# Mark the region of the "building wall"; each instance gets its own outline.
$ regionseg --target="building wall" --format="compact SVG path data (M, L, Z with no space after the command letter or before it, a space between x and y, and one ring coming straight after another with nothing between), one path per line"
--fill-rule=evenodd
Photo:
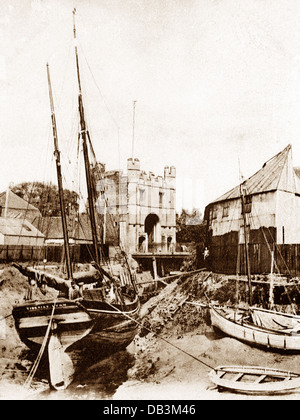
M210 209L208 213L209 220L208 221L208 226L211 231L212 236L220 236L234 231L239 232L244 224L242 213L242 208L241 199L235 199L217 203L213 203L210 205ZM247 225L250 225L253 230L259 229L261 227L276 227L275 217L277 204L277 197L275 192L261 194L252 196L251 212L246 214Z
M292 193L281 191L277 191L277 205L276 216L277 238L277 244L300 244L300 197Z
M260 273L269 272L271 267L271 251L275 251L275 261L280 268L280 272L298 270L297 253L298 248L285 248L275 249L274 242L278 245L287 247L293 245L300 244L300 197L293 193L278 190L271 192L254 195L252 199L251 213L247 214L247 223L250 227L249 240L250 264L252 273ZM217 272L234 273L238 271L245 274L243 221L241 210L241 200L238 199L209 205L208 234L208 243L210 250L212 269ZM285 253L289 256L286 262L281 261Z
M167 242L167 238L175 244L176 238L176 214L175 210L176 196L176 189L175 185L176 177L176 171L174 167L164 167L164 176L156 176L150 172L148 174L140 169L140 163L138 159L128 159L127 172L125 176L122 171L108 171L104 173L104 179L98 183L97 187L99 194L97 206L99 213L106 214L103 218L106 219L106 242L113 242L117 238L111 228L118 228L120 239L127 252L136 252L139 247L139 237L145 236L145 228L147 216L159 219L153 228L153 242L159 244Z
M17 236L13 236L5 235L3 245L14 245L19 246L23 245L34 246L40 246L44 245L44 238L42 237Z
M213 271L234 274L237 272L244 275L246 272L244 250L245 238L244 221L242 213L242 209L241 198L232 200L210 204L206 213L208 232L208 245L210 252L210 259ZM248 206L249 213L246 213L246 217L249 247L250 261L250 265L253 271L258 273L269 271L271 262L271 254L270 252L273 248L273 242L277 240L276 212L278 205L278 199L277 192L270 192L266 193L253 195L251 199L251 207Z

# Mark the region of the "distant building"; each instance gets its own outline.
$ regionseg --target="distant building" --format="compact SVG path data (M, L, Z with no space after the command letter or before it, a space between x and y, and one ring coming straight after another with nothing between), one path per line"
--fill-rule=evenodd
M61 216L56 217L42 217L36 218L33 222L34 226L42 232L45 236L45 245L63 245L64 241L62 223ZM81 214L77 217L68 218L67 222L69 241L72 244L92 244L92 237L90 223L89 219L87 214Z
M281 266L283 271L288 270L288 262L282 263L281 258L283 253L292 252L287 250L287 244L294 245L291 249L294 254L289 254L291 271L298 268L299 264L296 244L300 244L300 187L299 170L293 167L291 145L288 145L284 150L263 164L262 168L252 176L211 203L206 207L204 216L207 226L207 243L210 254L211 267L213 271L227 273L245 272L245 260L244 255L245 233L241 200L241 186L245 199L246 229L248 239L250 256L251 273L269 273L271 269L271 256L273 251L276 264Z
M14 245L19 246L23 245L32 246L42 246L44 243L44 235L29 222L27 220L16 218L10 218L0 217L0 245Z
M0 217L19 218L25 219L31 222L36 218L40 216L40 211L35 207L8 189L7 191L0 194Z
M164 167L164 176L156 176L152 173L147 173L141 170L139 159L131 159L127 160L127 175L120 171L103 171L102 178L97 185L98 198L97 205L97 213L102 217L103 223L102 239L104 243L111 245L121 244L127 253L144 252L170 252L175 251L176 241L176 214L175 210L176 194L176 171L175 167Z

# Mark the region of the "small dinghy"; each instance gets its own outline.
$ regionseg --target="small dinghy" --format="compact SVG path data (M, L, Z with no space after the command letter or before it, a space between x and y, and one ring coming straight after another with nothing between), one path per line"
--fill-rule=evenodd
M210 371L209 376L210 380L221 389L226 389L236 393L259 394L272 394L292 392L293 391L300 387L300 374L271 368L248 366L220 366Z

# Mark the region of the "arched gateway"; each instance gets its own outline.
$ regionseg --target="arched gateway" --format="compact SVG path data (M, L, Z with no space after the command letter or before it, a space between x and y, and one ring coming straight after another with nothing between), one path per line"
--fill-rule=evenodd
M159 218L156 214L152 213L149 213L145 219L144 228L146 234L147 232L148 240L148 245L151 246L152 244L161 242L160 237L160 227Z

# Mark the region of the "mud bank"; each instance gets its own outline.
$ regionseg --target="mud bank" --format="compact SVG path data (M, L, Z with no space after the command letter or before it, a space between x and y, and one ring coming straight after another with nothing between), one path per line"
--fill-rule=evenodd
M224 392L220 393L209 380L208 375L211 369L219 365L228 364L234 364L273 367L296 372L300 372L300 355L279 354L249 346L229 337L217 333L212 329L207 308L191 304L201 302L205 305L206 297L213 300L218 299L220 303L228 303L236 294L235 285L228 288L225 277L213 275L208 277L208 273L201 273L183 281L179 280L166 287L160 294L146 303L143 309L145 314L144 323L145 328L127 350L135 354L135 366L128 371L128 381L120 386L114 395L114 399L196 399L295 399L300 399L300 394L296 393L277 397L258 397L235 394ZM240 294L244 294L246 286L242 284Z
M228 337L219 335L211 328L208 310L205 306L207 299L217 300L221 303L232 301L236 294L236 288L226 282L226 278L205 272L201 272L184 278L177 279L163 289L142 306L142 322L139 333L132 343L125 351L119 352L83 370L66 391L50 392L45 372L40 370L28 390L23 386L33 363L27 348L21 343L14 328L14 323L11 317L6 318L5 338L0 340L1 361L0 366L0 399L93 399L158 400L171 399L175 400L194 399L259 399L259 397L250 397L226 392L220 393L209 380L208 375L210 369L223 364L242 364L274 367L299 372L300 355L279 354L254 348ZM27 280L14 268L5 268L0 275L0 315L5 316L10 313L13 305L21 301L27 292ZM300 399L300 394L295 393L278 397L260 397L264 399ZM245 285L241 285L239 292L241 296L245 293ZM41 297L40 292L36 290L36 297Z

